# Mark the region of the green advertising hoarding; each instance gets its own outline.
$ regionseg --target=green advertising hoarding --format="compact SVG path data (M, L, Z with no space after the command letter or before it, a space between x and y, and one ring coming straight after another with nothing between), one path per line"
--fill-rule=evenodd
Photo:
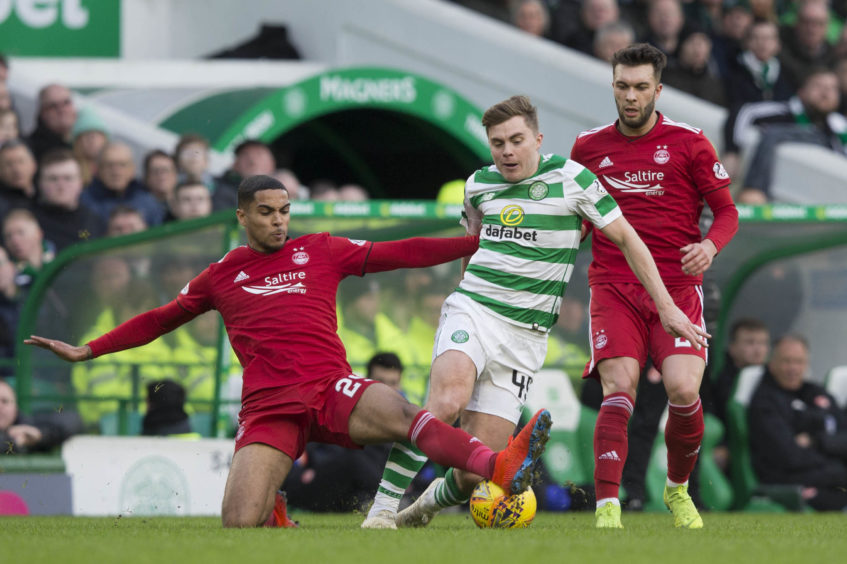
M120 53L120 0L0 0L0 52L14 56L61 57L118 57Z

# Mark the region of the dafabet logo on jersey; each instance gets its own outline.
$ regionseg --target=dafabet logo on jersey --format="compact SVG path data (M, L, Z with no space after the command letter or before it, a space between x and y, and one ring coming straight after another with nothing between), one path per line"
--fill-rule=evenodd
M519 205L509 205L504 207L500 214L501 223L505 226L515 226L520 224L524 218L524 211Z
M533 241L537 241L538 232L534 230L525 229L521 230L516 226L523 222L525 216L522 208L517 205L508 205L501 210L499 217L502 226L491 224L487 224L483 234L490 239L507 239Z

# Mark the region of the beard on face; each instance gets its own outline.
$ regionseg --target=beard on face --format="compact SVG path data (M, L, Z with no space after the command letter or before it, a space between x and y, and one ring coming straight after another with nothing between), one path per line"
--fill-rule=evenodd
M655 99L654 99L644 107L644 109L642 113L634 118L628 118L623 111L623 106L618 105L619 120L628 127L635 129L639 129L645 125L649 120L655 108Z

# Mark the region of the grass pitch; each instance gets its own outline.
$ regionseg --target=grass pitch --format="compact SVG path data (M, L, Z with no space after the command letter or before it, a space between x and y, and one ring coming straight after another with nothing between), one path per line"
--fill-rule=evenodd
M223 530L216 518L158 518L0 517L0 562L27 564L67 564L104 562L178 564L228 562L243 564L279 562L303 564L345 562L408 564L461 564L498 562L551 564L559 562L619 564L664 563L697 564L843 562L847 553L847 515L835 514L703 514L706 528L698 531L674 530L670 514L624 514L624 530L594 530L592 513L540 513L530 528L522 530L479 530L466 513L438 516L428 528L396 531L360 530L361 515L292 514L302 524L300 529Z

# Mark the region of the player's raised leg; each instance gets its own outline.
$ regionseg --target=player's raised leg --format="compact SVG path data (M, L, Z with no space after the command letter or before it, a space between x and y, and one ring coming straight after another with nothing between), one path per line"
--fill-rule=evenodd
M471 395L476 377L476 367L470 358L464 353L454 350L448 350L438 356L432 363L428 399L425 408L440 420L449 423L456 421ZM394 444L390 453L373 503L365 520L362 524L362 528L396 528L395 521L400 502L404 493L427 460L423 452L407 441Z
M467 502L474 487L482 479L479 475L451 468L442 479L435 480L416 501L397 515L396 522L398 527L425 527L440 510ZM515 422L493 415L466 410L462 415L461 427L472 435L478 438L490 447L499 450L504 449L515 428Z
M277 491L291 469L293 462L289 456L274 448L261 443L253 443L242 447L235 453L227 480L222 505L222 522L224 527L231 528L257 527L263 524L271 514L275 504Z
M603 389L604 398L596 421L594 437L595 471L594 475L597 504L595 516L595 526L599 528L622 528L619 491L622 474L628 451L627 425L634 407L634 401L640 368L637 360L629 357L617 357L601 360L597 367Z
M704 431L703 411L699 393L700 384L705 366L704 359L693 355L671 355L662 362L663 379L669 399L668 410L668 418L665 429L665 439L667 448L668 476L663 498L666 505L673 513L675 526L683 528L703 528L703 522L688 492L688 480L697 460Z

